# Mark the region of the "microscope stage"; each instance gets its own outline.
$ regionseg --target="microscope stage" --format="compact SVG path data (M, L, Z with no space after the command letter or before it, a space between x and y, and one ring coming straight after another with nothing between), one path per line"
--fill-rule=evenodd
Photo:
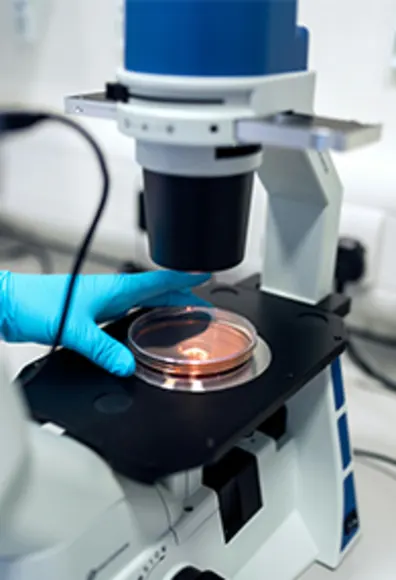
M130 478L147 483L151 483L170 474L213 463L223 456L245 435L249 434L275 413L293 395L337 357L345 349L347 337L342 319L339 315L327 310L325 305L309 306L266 294L254 289L254 282L235 286L208 285L199 290L199 295L220 308L232 311L245 317L253 323L258 333L270 345L272 356L271 364L264 373L247 384L227 390L199 393L167 390L147 384L135 376L123 379L111 375L76 353L63 349L58 351L38 375L24 389L33 418L40 423L51 422L65 429L67 435L83 443L99 454L118 472ZM129 327L137 312L123 319L108 325L105 331L126 344Z

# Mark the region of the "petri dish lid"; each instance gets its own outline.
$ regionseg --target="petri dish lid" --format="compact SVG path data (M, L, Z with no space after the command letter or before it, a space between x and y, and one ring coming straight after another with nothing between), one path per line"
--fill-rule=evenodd
M215 308L197 307L186 307L184 308L163 308L154 310L139 317L130 326L128 335L129 345L138 363L158 372L168 375L202 377L229 372L240 367L251 358L257 343L257 336L254 326L246 319L231 312Z

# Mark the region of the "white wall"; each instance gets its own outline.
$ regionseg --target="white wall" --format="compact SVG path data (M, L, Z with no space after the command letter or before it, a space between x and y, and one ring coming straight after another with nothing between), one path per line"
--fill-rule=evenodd
M359 219L354 211L360 204L384 208L385 221L396 213L396 173L393 169L396 149L396 77L390 67L396 30L396 0L300 0L300 20L311 29L311 67L318 71L316 111L320 113L374 122L381 121L385 124L384 140L380 145L336 159L346 189L345 198L350 205L343 218L343 233L359 231ZM24 44L14 33L11 0L1 0L0 5L0 102L15 102L48 105L61 109L64 95L102 87L105 81L113 78L120 56L118 0L29 0L36 7L37 25L37 44ZM94 167L83 153L78 141L63 130L53 128L24 137L3 148L1 210L57 235L77 236L87 222L98 194L98 184ZM134 144L118 134L113 125L89 122L90 126L101 141L109 157L113 178L112 200L99 236L108 250L140 253L141 241L134 235L136 182L140 173L133 159ZM260 218L264 204L258 192L255 198L254 227L250 236L250 256L255 256L258 265ZM389 277L380 275L390 269L384 264L372 275L376 282L389 284ZM368 225L374 245L380 246L373 224ZM393 239L394 223L389 221L382 229L391 231L389 239ZM373 256L373 265L379 264L378 256ZM376 229L382 222L376 215Z
M311 67L319 72L317 98L317 108L333 115L356 118L380 120L390 129L389 133L396 128L396 82L390 66L396 32L396 0L302 0L300 4L300 19L311 29Z
M14 0L1 0L0 5L0 102L15 101L53 105L61 108L64 95L76 92L102 88L104 81L113 79L119 58L119 40L117 40L117 12L118 0L28 0L32 7L33 17L36 24L35 43L24 42L16 33Z
M36 36L33 42L27 42L16 33L12 0L1 0L0 5L0 106L12 103L49 107L62 111L64 96L103 88L106 81L113 80L120 60L120 0L30 0L36 23ZM1 168L0 211L15 218L20 222L55 237L66 238L76 243L94 210L99 194L97 170L81 142L64 127L49 126L9 139L1 145ZM112 175L111 200L100 230L101 247L109 253L120 252L129 257L139 251L134 245L133 227L136 219L134 194L137 188L136 181L140 173L134 161L134 143L120 135L112 123L82 120L98 138L107 155Z

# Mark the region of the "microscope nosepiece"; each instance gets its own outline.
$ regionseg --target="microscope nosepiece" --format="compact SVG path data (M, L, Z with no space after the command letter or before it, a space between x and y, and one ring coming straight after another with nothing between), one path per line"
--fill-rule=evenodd
M254 170L237 175L202 177L193 177L167 174L144 169L144 201L151 256L154 262L160 266L175 270L213 272L228 269L236 266L243 260L249 219Z

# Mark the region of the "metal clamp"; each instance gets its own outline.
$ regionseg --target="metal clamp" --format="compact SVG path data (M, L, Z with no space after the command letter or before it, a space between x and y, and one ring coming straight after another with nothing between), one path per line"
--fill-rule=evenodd
M242 119L235 122L235 132L238 143L261 144L261 145L291 149L325 151L330 150L345 152L371 144L380 140L383 126L363 124L356 122L295 113L279 113L269 117L253 119ZM107 98L105 92L99 92L70 96L65 98L65 113L105 119L116 120L117 114L117 102Z
M69 96L65 98L65 112L69 114L113 120L116 120L117 106L117 102L106 98L106 92L98 92L96 93L92 93Z
M281 113L267 118L257 119L245 119L236 122L236 135L238 142L293 149L325 151L330 150L343 152L362 147L380 140L382 131L382 125L365 125L351 121L346 121L293 113Z

